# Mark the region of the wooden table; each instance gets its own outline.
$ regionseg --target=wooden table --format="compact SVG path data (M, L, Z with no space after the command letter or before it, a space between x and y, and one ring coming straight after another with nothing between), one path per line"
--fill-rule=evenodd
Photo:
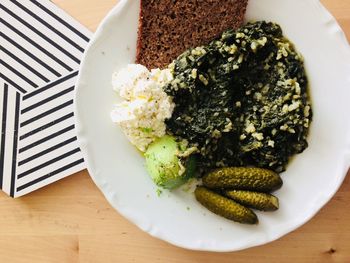
M0 262L58 262L62 263L67 262L153 262L236 262L266 262L271 263L298 262L340 262L345 263L350 261L350 177L348 176L341 188L333 199L309 222L299 229L275 242L259 247L234 253L211 253L190 251L178 248L156 239L141 231L113 210L91 180L87 172L83 171L24 197L14 200L0 192ZM92 30L95 30L99 22L112 7L116 4L117 0L53 0L60 6ZM338 20L347 34L350 38L350 0L324 0L322 1Z

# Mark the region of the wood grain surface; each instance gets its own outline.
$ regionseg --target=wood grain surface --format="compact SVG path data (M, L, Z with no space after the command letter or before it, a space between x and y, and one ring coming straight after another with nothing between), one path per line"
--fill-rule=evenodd
M338 262L345 263L350 262L350 177L348 176L341 188L333 199L308 223L292 233L270 244L234 253L214 253L190 251L178 248L156 239L144 233L113 210L91 180L87 172L83 171L24 197L14 200L0 192L0 262L61 262L101 262L105 263L112 262L185 262L217 262L224 263L255 262L278 263L291 262L295 263L304 262L326 263L331 262ZM109 0L52 0L57 4L93 31L101 20L117 1ZM322 0L325 5L337 19L350 39L350 0Z

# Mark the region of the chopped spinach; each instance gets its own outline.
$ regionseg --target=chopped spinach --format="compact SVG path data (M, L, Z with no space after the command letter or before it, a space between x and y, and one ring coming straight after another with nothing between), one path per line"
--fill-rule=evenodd
M263 22L249 23L236 31L230 30L223 33L221 37L204 46L189 49L182 54L169 66L174 75L174 80L167 84L164 89L167 94L172 96L176 106L172 116L166 123L168 132L188 141L191 146L197 147L198 162L204 171L215 167L232 166L245 166L249 165L267 168L280 172L284 170L290 156L303 151L308 145L306 139L310 122L312 117L312 113L307 90L308 84L302 57L295 49L292 43L284 37L280 26L274 23Z

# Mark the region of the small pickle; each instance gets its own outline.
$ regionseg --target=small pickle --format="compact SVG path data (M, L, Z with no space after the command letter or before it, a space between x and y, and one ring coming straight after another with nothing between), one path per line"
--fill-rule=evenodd
M255 209L263 211L274 211L278 209L279 207L279 203L278 198L270 194L256 192L237 190L233 190L231 191L225 191L225 195L235 201L245 206Z
M222 216L230 220L245 224L258 224L258 219L255 213L251 210L239 204L234 201L220 195L205 188L206 187L198 186L195 191L195 196L198 202L199 202L209 210L214 213L218 215Z
M265 169L260 168L234 167L227 168L223 168L217 169L211 172L203 177L203 183L207 188L214 189L223 189L246 190L262 192L271 192L278 189L282 186L283 182L280 176L276 173L272 171Z

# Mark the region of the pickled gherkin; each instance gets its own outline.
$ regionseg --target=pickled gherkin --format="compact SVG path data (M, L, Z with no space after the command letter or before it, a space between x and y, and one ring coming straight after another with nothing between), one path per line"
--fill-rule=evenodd
M199 202L209 210L214 213L218 215L222 216L230 220L245 224L258 224L258 219L256 215L252 210L241 205L232 200L222 196L204 187L200 186L195 189L195 196L198 202Z
M260 168L240 167L231 167L227 168L223 168L217 169L211 172L203 177L203 183L207 188L214 189L223 189L246 190L262 192L271 192L280 188L283 184L282 180L278 174L272 171L265 169Z
M264 211L274 211L278 209L279 207L279 203L278 198L270 194L256 192L237 190L233 190L231 191L225 191L225 195L235 201L245 206L259 210Z

